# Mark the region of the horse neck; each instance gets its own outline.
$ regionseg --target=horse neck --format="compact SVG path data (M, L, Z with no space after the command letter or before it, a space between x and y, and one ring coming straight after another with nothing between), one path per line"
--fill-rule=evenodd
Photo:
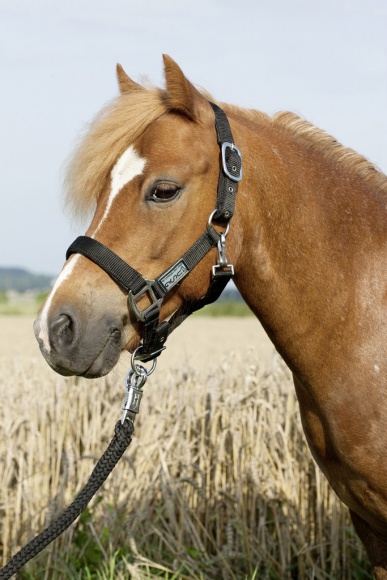
M295 374L313 382L312 373L320 372L316 360L326 365L328 353L345 348L349 337L354 337L356 324L354 309L358 288L356 284L373 258L374 249L385 233L386 216L383 198L370 194L371 185L346 167L340 167L319 149L306 140L295 139L290 132L266 122L259 124L237 118L236 141L244 153L244 176L236 208L234 242L241 250L237 260L235 282L243 297L261 322L278 350ZM330 358L333 373L336 358L333 353Z

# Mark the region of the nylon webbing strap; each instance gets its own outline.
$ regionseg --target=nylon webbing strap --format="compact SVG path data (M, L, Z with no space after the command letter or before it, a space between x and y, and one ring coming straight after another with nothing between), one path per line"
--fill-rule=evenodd
M156 278L155 282L159 284L166 292L170 290L186 276L204 257L216 244L219 240L220 236L213 227L208 226L205 232L194 243L177 262L165 272ZM176 269L180 264L187 269L178 277L176 274L173 280L173 275Z
M189 268L189 269L193 269L216 243L220 240L220 236L213 227L207 227L206 231L202 235L191 247L183 256L183 258L186 262Z
M216 244L220 237L214 228L208 226L206 230L175 264L157 278L153 283L154 285L158 284L162 289L165 294L178 284L187 275L191 272L194 268L203 258ZM184 308L184 316L179 316L180 310L175 315L173 325L172 320L159 323L159 311L155 308L150 310L145 321L143 333L143 347L141 355L143 362L153 359L152 354L161 352L168 337L174 329L178 326L194 311L205 305L200 302L205 299L203 298L198 301ZM149 359L145 356L150 354ZM209 287L212 287L213 281ZM227 282L224 283L223 289ZM198 304L197 308L194 304Z
M208 226L206 230L202 235L177 262L155 280L154 283L160 285L165 294L176 285L190 272L216 244L219 240L220 236L213 227ZM184 316L177 315L180 311L174 315L175 321L165 321L159 324L158 312L154 309L149 312L149 316L145 322L143 336L143 343L142 356L163 350L165 341L172 331L184 321L191 313L205 305L202 301L206 298L209 293L205 297L194 303L190 303L188 307L184 308ZM223 285L222 289L216 284L219 288L218 297L227 283L228 279ZM152 358L143 358L144 363ZM210 290L215 282L213 281L210 286Z
M66 253L66 260L74 253L79 253L85 256L102 268L105 272L128 292L131 291L134 295L142 291L146 286L145 280L140 273L130 266L116 254L111 250L96 240L87 236L79 236L69 247ZM162 297L178 283L201 261L211 248L215 246L220 237L214 228L208 226L206 230L202 235L185 253L177 262L166 271L156 278L152 283L152 288L158 297ZM184 263L185 269L179 278L174 272L180 263Z
M212 279L210 286L206 294L199 300L187 303L177 311L169 321L168 334L170 334L192 314L205 306L213 303L219 298L232 276L230 273L225 271L224 273L218 273L218 275Z
M85 256L94 262L104 270L118 283L128 292L131 290L137 294L145 285L144 278L135 269L130 266L115 253L101 243L94 239L87 236L79 236L70 246L66 253L66 260L74 253L79 253Z
M66 260L74 253L79 253L91 260L104 270L107 274L129 293L135 296L145 290L150 285L157 298L161 298L183 279L203 258L217 243L220 236L212 226L208 226L205 231L175 264L152 281L147 281L136 271L111 250L96 240L87 236L79 236L69 247L66 254ZM172 330L169 322L159 323L159 307L155 304L147 309L144 315L143 346L142 355L160 353L168 336ZM144 363L148 359L144 358Z
M219 175L216 210L214 219L229 222L234 213L236 195L238 188L238 183L242 177L242 160L240 150L235 146L230 126L227 117L221 108L214 103L210 103L215 115L215 124L218 143L221 148L221 171Z

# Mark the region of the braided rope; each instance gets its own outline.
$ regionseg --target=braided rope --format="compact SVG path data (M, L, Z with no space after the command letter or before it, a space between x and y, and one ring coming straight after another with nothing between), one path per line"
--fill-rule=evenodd
M17 553L13 557L0 571L0 580L7 580L68 528L81 513L107 478L125 451L131 441L133 432L133 423L129 420L125 420L123 424L119 421L115 427L115 433L111 442L96 465L86 485L72 503L63 511L61 515L36 537L27 544Z

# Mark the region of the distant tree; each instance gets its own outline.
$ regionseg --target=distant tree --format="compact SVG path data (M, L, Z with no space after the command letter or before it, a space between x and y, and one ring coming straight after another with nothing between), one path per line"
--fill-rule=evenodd
M44 291L45 290L50 289L53 277L48 275L34 274L23 269L19 268L8 268L0 267L0 292L5 292L11 290L19 292L24 292L28 290Z

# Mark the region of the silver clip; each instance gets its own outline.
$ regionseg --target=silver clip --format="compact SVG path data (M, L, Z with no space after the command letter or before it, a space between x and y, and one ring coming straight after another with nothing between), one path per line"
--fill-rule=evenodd
M234 268L232 264L228 264L226 253L226 240L227 230L225 233L221 233L217 244L218 252L218 263L212 267L212 273L214 277L223 275L227 275L231 278L234 274Z
M132 422L134 421L135 415L139 413L139 408L143 392L142 387L145 383L147 379L147 373L136 373L131 369L128 374L126 380L126 393L122 408L122 412L121 423L123 424L129 412L130 413Z
M226 267L227 265L226 248L226 235L223 233L221 233L217 244L218 252L218 265L221 267Z
M130 420L134 423L135 416L139 411L140 404L143 393L142 388L145 384L149 376L155 369L157 363L157 359L153 359L151 368L148 370L143 366L135 362L140 359L141 347L140 345L132 355L131 360L131 368L128 373L126 379L126 393L122 408L121 424L123 424L129 412L130 415Z

